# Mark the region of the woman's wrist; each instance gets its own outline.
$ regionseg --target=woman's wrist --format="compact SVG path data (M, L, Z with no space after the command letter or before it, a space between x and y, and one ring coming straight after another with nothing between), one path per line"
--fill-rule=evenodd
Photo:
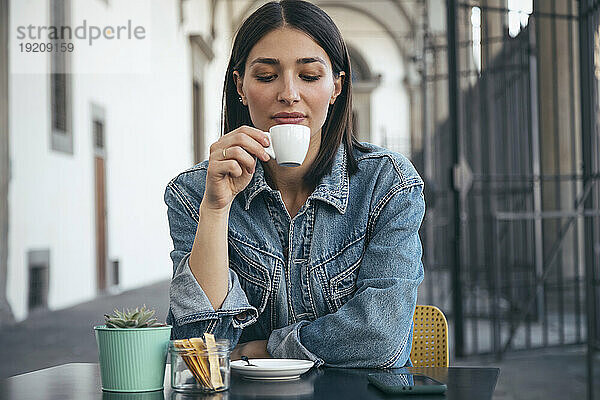
M231 360L239 360L242 356L246 356L250 358L272 358L271 354L267 350L267 340L256 340L237 345L231 354Z
M207 205L202 200L199 207L199 212L200 216L204 217L213 218L223 218L228 219L231 206L230 204L223 208L212 208Z

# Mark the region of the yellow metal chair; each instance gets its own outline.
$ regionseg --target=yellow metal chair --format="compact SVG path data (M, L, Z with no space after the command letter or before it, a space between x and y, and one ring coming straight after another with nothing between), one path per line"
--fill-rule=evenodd
M414 324L413 331L412 348L410 358L415 367L449 367L448 342L448 332L447 321L442 311L438 308L434 306L429 306L417 305L415 311L413 319Z

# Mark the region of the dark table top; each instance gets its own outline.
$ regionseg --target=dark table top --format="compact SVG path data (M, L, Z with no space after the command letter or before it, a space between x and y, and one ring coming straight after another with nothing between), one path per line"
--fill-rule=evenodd
M86 400L90 399L115 400L178 400L199 399L222 400L278 398L293 399L388 399L399 398L408 400L427 399L463 399L476 400L491 399L499 373L498 368L471 368L461 367L439 368L406 368L412 372L423 373L447 384L448 389L445 395L416 396L390 395L382 392L367 381L367 373L383 371L379 370L324 368L314 369L303 375L299 380L283 382L270 382L246 380L232 372L230 390L212 395L187 395L175 392L170 389L169 364L165 376L165 391L142 393L118 393L102 392L99 368L98 364L88 363L74 363L57 366L11 377L0 382L0 398L14 400L34 400L38 399L57 400Z

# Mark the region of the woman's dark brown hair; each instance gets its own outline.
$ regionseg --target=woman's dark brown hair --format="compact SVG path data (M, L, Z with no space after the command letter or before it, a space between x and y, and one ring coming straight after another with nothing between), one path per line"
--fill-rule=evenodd
M273 30L284 26L297 29L309 35L327 54L331 61L334 77L338 78L340 70L345 72L341 93L329 108L322 132L320 149L312 166L304 177L305 183L315 187L323 176L330 172L335 158L335 154L340 144L344 145L347 153L348 173L351 175L358 171L358 165L351 149L357 148L363 151L370 151L357 141L352 130L352 101L351 70L349 53L338 29L329 16L314 4L300 0L284 0L266 3L247 18L239 29L235 37L231 56L225 78L223 97L222 135L244 125L253 126L248 108L239 101L236 87L233 77L233 71L237 71L243 78L247 59L251 50L260 39Z

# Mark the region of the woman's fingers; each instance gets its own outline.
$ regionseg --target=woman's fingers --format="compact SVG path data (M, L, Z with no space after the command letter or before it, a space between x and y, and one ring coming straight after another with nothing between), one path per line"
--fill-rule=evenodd
M267 146L269 145L268 138L264 131L262 131L256 128L244 125L228 133L224 137L237 135L235 134L240 133L244 133L252 138L258 142Z
M255 159L245 150L239 146L231 146L223 149L220 156L221 160L237 160L241 167L245 168L247 172L251 174L254 173L255 163ZM219 157L218 153L215 157Z
M269 155L265 152L265 147L268 147L268 141L264 132L254 128L244 126L233 131L222 137L218 142L218 147L226 149L230 147L237 146L241 147L249 153L257 157L266 162L270 159Z
M243 171L242 168L237 160L220 160L222 161L215 162L210 166L212 170L216 175L224 177L224 176L229 175L235 178L237 178L243 175Z
M206 187L204 200L214 203L212 208L221 208L230 204L234 196L245 188L250 181L255 170L256 162L256 157L267 162L270 158L264 148L269 146L265 133L255 128L243 126L225 135L210 146L210 152Z
M218 179L228 175L234 178L242 177L246 173L251 176L254 173L256 164L256 157L266 162L270 160L270 156L266 153L265 148L269 146L269 142L264 132L258 129L247 126L242 126L226 134L210 146L209 169L209 174Z

